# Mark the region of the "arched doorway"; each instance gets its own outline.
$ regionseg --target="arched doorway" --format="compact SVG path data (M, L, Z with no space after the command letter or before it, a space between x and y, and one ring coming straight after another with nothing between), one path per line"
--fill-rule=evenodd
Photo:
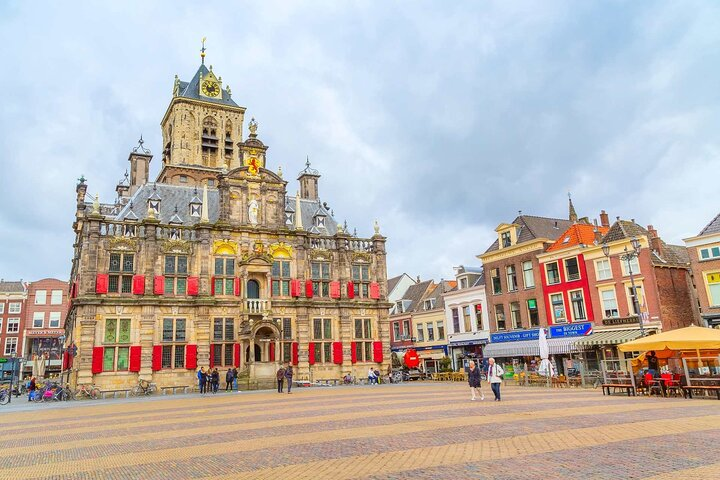
M247 283L247 299L260 299L260 289L259 284L255 279L250 279Z
M253 344L254 346L254 350L253 361L258 362L262 362L262 348L261 346L257 344ZM247 346L245 354L246 362L250 362L250 352L251 346Z

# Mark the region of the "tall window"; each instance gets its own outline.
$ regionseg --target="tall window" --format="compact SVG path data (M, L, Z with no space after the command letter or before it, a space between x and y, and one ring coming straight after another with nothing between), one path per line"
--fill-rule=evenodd
M520 310L520 306L519 302L511 302L510 305L511 320L513 329L517 329L522 328L522 324Z
M460 279L460 289L463 289L468 288L468 281L467 277L464 277Z
M103 343L103 371L127 371L129 364L129 345L131 342L131 319L106 319Z
M611 279L612 277L612 273L610 260L606 258L604 259L600 259L595 261L596 276L599 281Z
M708 291L709 297L708 295L709 305L712 306L720 306L720 273L710 273L706 275L706 279Z
M233 295L234 291L235 259L226 257L217 257L215 260L215 274L214 285L215 295Z
M420 342L425 342L424 329L422 324L418 324L417 327L417 341Z
M35 294L35 305L45 305L46 303L47 291L45 290L37 290Z
M44 326L44 312L34 312L33 315L33 328L43 328Z
M53 305L61 305L62 303L63 290L52 290L51 293L51 300L50 304Z
M292 347L293 339L292 322L290 318L276 318L275 321L281 329L281 345L282 357L281 361L286 362L292 362Z
M491 270L491 279L493 294L501 294L502 292L499 267Z
M517 291L517 282L516 269L514 265L510 265L506 267L506 271L508 291Z
M567 321L564 303L563 296L562 294L551 294L550 297L550 301L552 306L553 318L556 323L566 323Z
M618 317L619 315L618 307L616 299L615 290L613 289L609 289L605 290L600 291L603 308L603 312L604 318Z
M547 280L548 284L556 284L560 282L559 270L557 262L551 262L546 264Z
M369 275L369 265L354 264L352 267L352 275L353 281L355 288L355 295L364 298L369 298L369 286L370 282Z
M642 286L636 284L636 288L635 286L637 305L633 301L633 297L632 286L627 286L627 296L629 308L629 311L634 312L634 314L639 316L642 312L642 308L644 301Z
M162 339L163 343L162 352L162 368L185 368L186 328L186 320L182 318L164 318L163 322Z
M400 326L399 322L393 322L393 337L394 341L398 341L400 337Z
M497 327L498 330L505 330L506 328L505 320L504 309L503 305L499 304L495 306L495 315Z
M5 310L5 304L4 302L0 302L0 314L3 314Z
M13 303L9 303L8 312L10 314L19 314L21 311L21 306L22 304L18 302L11 302Z
M230 367L234 365L234 351L235 323L233 318L215 318L213 324L213 355L215 366L223 366Z
M526 261L522 263L524 288L529 289L527 288L532 288L535 286L532 261Z
M536 299L528 299L527 302L528 314L530 327L535 327L539 326L539 315L538 310L537 303Z
M164 286L165 290L164 293L169 295L173 294L182 295L186 294L188 267L188 260L187 256L179 255L167 255L165 257L164 276L165 274Z
M410 320L404 320L403 323L403 336L407 339L412 336L411 326L410 324Z
M434 329L433 323L427 323L426 326L428 341L433 341L435 340Z
M330 270L330 263L326 262L311 262L311 274L313 289L313 295L320 297L329 297Z
M16 317L12 317L14 318L8 318L7 322L6 333L10 334L13 333L19 333L19 329L20 319Z
M479 331L483 330L483 319L482 308L482 304L475 304L474 309L475 309L476 323L477 331Z
M368 318L363 319L355 319L354 322L355 353L357 362L369 362L373 360L372 352L372 320Z
M276 260L273 262L272 273L272 296L290 296L290 283L291 279L290 266L290 261L284 260Z
M444 322L438 320L437 324L438 340L443 340L445 339L445 335Z
M61 316L61 312L50 312L49 317L49 328L59 328L60 326Z
M467 332L471 332L472 330L472 326L471 307L468 305L463 307L463 322L465 330L463 331Z
M570 292L570 298L572 306L573 316L574 321L583 320L587 319L585 310L583 294L581 290L578 290Z
M460 325L458 308L453 308L452 310L453 332L454 333L460 333Z
M509 231L506 231L501 233L501 243L503 248L511 246L511 235Z
M315 346L315 363L332 363L332 341L333 337L332 328L332 319L328 318L315 318L313 321L313 338Z
M640 268L639 264L638 257L634 257L629 260L630 267L634 276L640 273ZM630 272L629 273L628 266L628 261L621 261L624 276L628 276Z
M110 253L108 293L132 293L132 279L134 271L134 254L124 253Z
M4 354L7 358L7 356L11 356L13 353L17 353L17 349L18 339L17 337L7 337L5 341L5 345Z
M572 281L580 279L580 275L577 257L573 257L564 260L567 281Z

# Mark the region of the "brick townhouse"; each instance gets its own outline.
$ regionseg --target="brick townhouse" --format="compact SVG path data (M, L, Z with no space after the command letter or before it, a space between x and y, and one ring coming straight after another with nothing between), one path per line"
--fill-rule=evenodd
M698 235L684 240L689 256L694 279L698 307L701 324L715 328L720 328L720 214L718 214Z

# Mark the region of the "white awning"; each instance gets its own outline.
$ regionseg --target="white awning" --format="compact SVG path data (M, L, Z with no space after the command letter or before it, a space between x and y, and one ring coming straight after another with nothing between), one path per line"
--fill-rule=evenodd
M492 357L497 357L501 358L505 357L528 356L539 356L539 344L538 340L526 340L522 341L494 343L486 345L483 350L483 355L485 358ZM564 338L547 339L550 355L565 354L578 351L575 344L581 337L564 337Z

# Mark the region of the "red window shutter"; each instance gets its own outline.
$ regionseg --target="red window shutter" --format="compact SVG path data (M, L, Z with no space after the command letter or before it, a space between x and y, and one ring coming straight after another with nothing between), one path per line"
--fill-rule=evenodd
M351 363L355 364L357 361L356 342L351 342L350 347L351 345Z
M354 283L351 281L350 280L347 284L347 298L350 299L354 299L355 295L354 287Z
M132 293L136 295L145 295L145 275L134 275L132 281Z
M270 362L274 362L275 360L275 343L273 342L272 341L269 345L269 352Z
M98 374L103 372L103 367L104 347L94 347L92 354L92 370L91 370L93 374Z
M373 358L374 362L378 363L382 363L383 359L383 357L382 342L378 341L374 342L373 343Z
M211 296L215 296L215 276L212 276L211 279L211 287L210 285L211 291ZM221 291L220 293L222 293Z
M186 369L195 370L197 367L197 344L187 344L186 347ZM211 356L213 351L212 346L211 345Z
M70 368L70 354L68 350L63 351L62 365L62 369L65 370L69 370Z
M70 297L72 298L76 298L78 294L77 289L78 291L78 282L76 281L75 280L72 284L70 293Z
M235 344L234 347L234 366L237 368L241 367L240 366L240 352L241 354L240 348L240 344Z
M306 280L305 285L305 294L307 298L313 298L313 284L312 280Z
M342 343L340 342L333 342L333 363L338 364L342 364L343 360Z
M290 283L290 292L291 296L296 298L300 297L300 280L296 279L292 279Z
M187 294L190 296L197 296L198 294L198 277L194 277L192 276L187 278Z
M238 277L237 276L234 280L234 295L236 296L240 296L241 292L240 283L240 278Z
M164 276L156 276L154 277L153 286L153 293L156 295L163 295L164 293L165 284L165 280Z
M96 279L96 288L95 292L98 294L104 294L108 293L108 282L109 278L108 274L97 274Z
M380 297L380 288L379 283L373 281L370 285L370 298L373 299L379 299Z
M129 353L129 371L134 372L139 372L141 365L141 356L142 346L131 346Z
M154 345L152 355L152 371L158 371L162 369L162 345Z
M215 364L214 351L214 344L210 344L209 357L209 366L210 368L214 368Z
M314 365L315 363L315 344L311 341L308 345L308 352L309 356L308 360L310 365Z
M330 292L330 297L334 299L338 299L341 297L340 288L340 282L336 281L332 281L334 282L330 282L329 286Z
M275 296L273 292L273 281L272 277L270 277L269 282L269 296L271 297ZM278 289L280 289L280 286L278 286ZM279 291L278 295L280 293Z
M298 365L299 360L299 356L298 352L299 350L299 346L298 342L293 342L292 345L292 361L293 365Z

